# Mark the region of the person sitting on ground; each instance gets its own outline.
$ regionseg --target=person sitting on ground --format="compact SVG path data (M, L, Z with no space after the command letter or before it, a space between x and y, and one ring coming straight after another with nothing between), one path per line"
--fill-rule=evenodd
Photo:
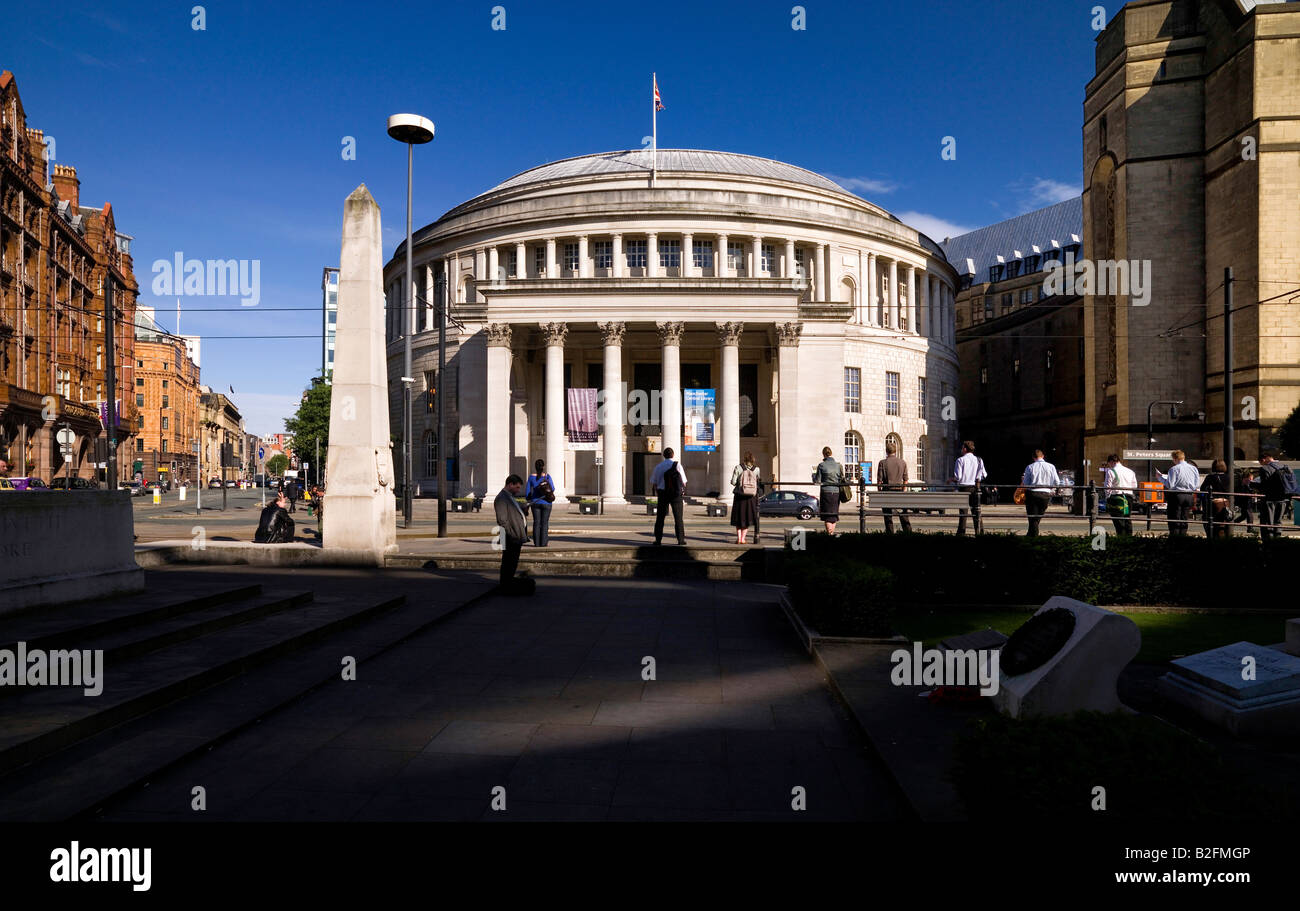
M282 490L274 502L266 506L262 511L254 540L255 543L291 543L294 539L295 524L288 514L289 501Z

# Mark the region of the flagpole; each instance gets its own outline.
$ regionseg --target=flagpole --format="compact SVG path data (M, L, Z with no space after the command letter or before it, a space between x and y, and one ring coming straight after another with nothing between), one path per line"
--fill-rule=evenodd
M652 166L651 185L654 186L657 170L657 114L658 104L655 95L657 88L657 73L652 73Z

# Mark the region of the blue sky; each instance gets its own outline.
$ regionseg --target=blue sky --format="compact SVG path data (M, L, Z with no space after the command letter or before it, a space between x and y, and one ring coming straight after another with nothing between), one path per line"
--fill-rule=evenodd
M417 228L514 173L548 161L594 152L640 147L650 128L650 75L657 70L666 110L659 115L659 147L718 149L780 159L829 175L938 240L1058 201L1080 190L1082 101L1094 56L1093 2L804 2L806 30L795 30L790 0L683 4L495 2L206 2L204 30L193 29L192 2L60 0L57 4L23 4L0 13L0 68L14 71L30 124L54 137L56 161L78 167L83 204L114 206L119 230L134 236L133 256L143 304L160 307L163 327L175 330L175 298L152 295L153 262L174 258L259 260L262 293L258 307L242 307L234 296L186 296L181 331L202 334L202 381L221 391L232 385L251 432L277 432L320 363L319 312L280 308L319 308L321 267L337 264L343 199L365 182L383 209L386 256L405 234L405 149L384 134L388 114L411 110L436 121L436 140L416 150L414 219ZM956 161L940 158L944 136L956 137ZM505 30L492 30L493 6L505 7ZM356 160L341 157L346 136L356 138Z

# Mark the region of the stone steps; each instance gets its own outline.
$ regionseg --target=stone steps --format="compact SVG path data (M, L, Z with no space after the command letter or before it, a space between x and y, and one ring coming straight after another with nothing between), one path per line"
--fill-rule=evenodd
M661 547L641 547L622 550L578 550L537 553L525 548L520 557L520 569L538 577L563 576L677 579L703 579L723 581L760 580L764 578L765 555L763 549L681 547L665 545ZM423 568L440 570L472 570L480 572L493 572L499 569L501 559L498 553L468 553L431 556L394 554L385 558L385 567Z
M404 596L376 595L359 603L345 595L323 595L318 602L305 592L272 592L228 606L226 618L201 610L190 613L189 624L170 623L103 634L102 646L118 635L118 655L148 648L144 654L104 665L105 691L100 697L84 697L80 689L42 689L55 695L4 702L5 723L0 738L0 821L85 819L117 794L145 785L156 774L201 753L339 675L344 655L361 663L438 622L491 590L486 581L472 587L466 600L408 605ZM112 700L86 709L84 704Z

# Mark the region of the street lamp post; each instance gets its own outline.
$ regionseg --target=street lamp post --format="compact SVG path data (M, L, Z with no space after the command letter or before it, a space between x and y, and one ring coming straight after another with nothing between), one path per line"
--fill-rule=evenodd
M403 528L410 528L412 523L412 491L411 486L412 464L412 386L413 382L411 348L412 320L411 315L414 311L414 293L412 255L412 201L413 145L429 143L434 137L434 124L422 116L406 113L389 116L386 130L393 139L408 144L406 236L406 291L402 313L402 323L404 339L403 402Z

